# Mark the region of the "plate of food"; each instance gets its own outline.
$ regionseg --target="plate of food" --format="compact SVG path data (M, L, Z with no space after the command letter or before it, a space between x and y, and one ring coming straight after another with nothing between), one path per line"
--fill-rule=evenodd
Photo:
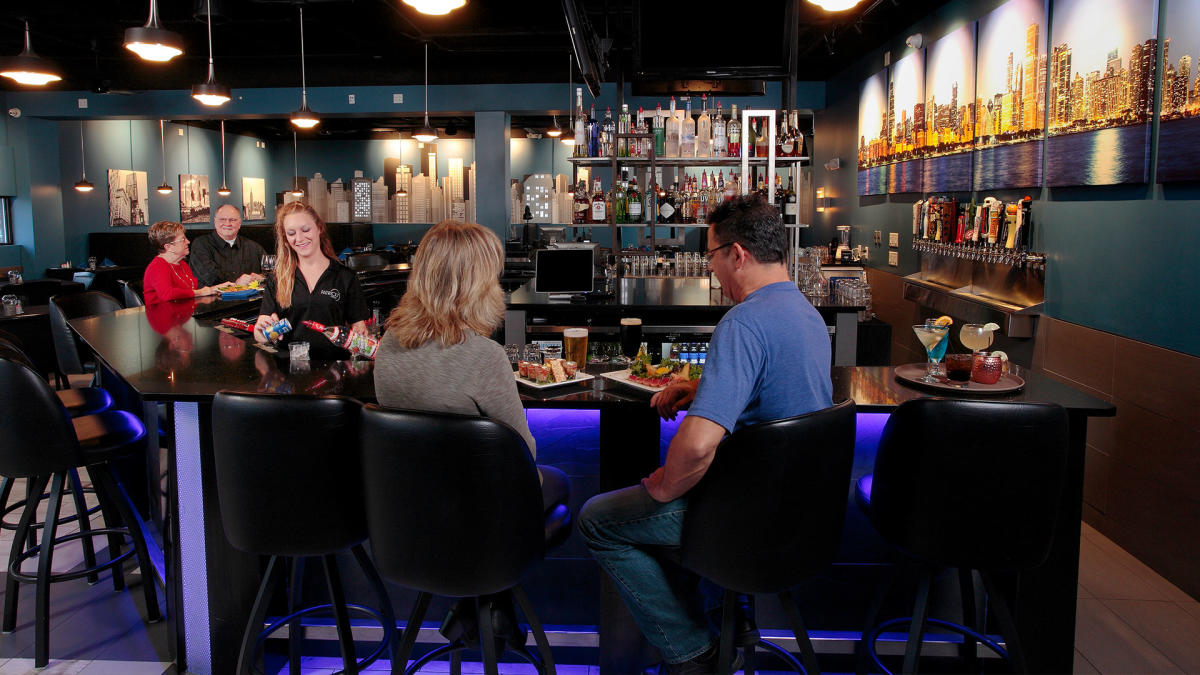
M648 392L659 392L674 382L684 382L697 379L701 376L702 366L671 359L665 359L658 364L652 364L649 356L642 352L633 362L630 369L601 373L602 377Z
M220 295L221 299L226 300L245 299L253 296L262 290L260 283L256 280L248 284L239 285L235 284L229 284L219 287Z
M561 359L548 359L542 364L533 363L524 361L519 362L518 370L513 372L516 381L522 385L537 389L545 389L582 382L594 379L593 375L578 370L575 363Z

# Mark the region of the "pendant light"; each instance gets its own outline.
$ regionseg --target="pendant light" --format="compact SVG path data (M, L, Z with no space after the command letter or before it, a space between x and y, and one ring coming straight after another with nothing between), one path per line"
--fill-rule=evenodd
M812 4L814 4L829 12L836 12L850 9L858 5L861 0L807 0Z
M156 188L157 193L164 195L171 194L173 190L172 186L167 183L165 171L165 144L164 121L160 119L160 147L162 162L162 172L163 181L161 185Z
M222 182L221 187L217 190L217 194L224 197L230 195L231 191L226 184L226 169L225 146L225 122L221 119L220 124L221 160L222 158Z
M304 38L303 5L299 5L299 10L302 77L302 103L301 108L291 114L290 118L293 125L302 129L310 129L319 124L319 119L308 106L306 92L306 79Z
M414 138L423 143L429 143L437 140L438 137L435 129L430 125L428 109L428 41L425 44L425 104L424 125L418 132L414 133Z
M568 113L571 109L571 96L573 85L573 68L572 55L568 51L568 68L569 72L568 83L568 105L567 107ZM574 129L573 124L568 124L572 132L562 136L561 141L565 146L572 147L575 145L575 139L573 133ZM557 128L557 123L555 120L555 125Z
M29 23L25 21L24 48L19 55L5 59L0 64L0 76L7 77L21 84L42 86L50 82L62 80L61 76L51 64L34 53L31 46Z
M86 179L86 161L84 145L84 123L81 119L80 124L81 165L81 180L74 184L74 189L79 192L84 193L88 193L94 190L95 185Z
M215 81L212 40L211 5L211 0L206 0L206 13L208 44L209 55L208 60L208 77L206 83L193 85L192 90L192 97L204 105L212 107L220 106L231 100L230 90Z
M157 0L150 0L150 12L146 26L126 29L124 46L144 60L158 62L166 62L183 53L183 41L179 34L160 27L157 8Z
M439 16L448 14L450 12L466 5L466 0L403 0L404 4L408 5L423 14Z
M291 193L293 197L300 198L304 197L304 191L300 188L298 176L298 162L297 157L298 153L297 148L297 135L295 131L293 131L293 157L294 161L293 182L293 189Z

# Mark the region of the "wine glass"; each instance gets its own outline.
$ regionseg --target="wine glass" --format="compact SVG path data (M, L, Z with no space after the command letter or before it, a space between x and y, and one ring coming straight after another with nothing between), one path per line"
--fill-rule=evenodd
M276 254L264 254L261 258L260 265L261 263L261 269L264 274L268 274L274 270L276 262Z
M940 383L938 376L942 375L940 363L945 354L948 342L949 327L926 324L913 325L914 332L927 351L928 361L926 373L919 381L932 384Z

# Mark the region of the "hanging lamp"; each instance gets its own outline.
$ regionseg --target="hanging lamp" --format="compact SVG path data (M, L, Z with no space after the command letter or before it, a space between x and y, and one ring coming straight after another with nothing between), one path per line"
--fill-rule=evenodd
M205 83L193 85L191 96L204 105L212 107L220 106L232 99L229 89L215 81L215 77L212 42L211 0L206 0L206 18L208 42L208 77Z
M221 158L222 160L222 182L221 187L217 190L217 194L224 197L230 195L231 191L226 184L226 171L225 148L225 122L221 119L220 124Z
M568 70L569 74L568 81L568 107L567 105L568 114L571 109L571 96L573 85L573 68L572 55L568 51ZM573 133L574 129L573 125L569 125L572 132L562 136L560 140L565 145L569 147L574 147L575 143L575 139ZM557 128L556 120L555 124Z
M297 136L295 131L293 131L293 153L294 165L293 178L293 189L291 193L293 197L300 198L304 196L304 191L299 186L297 150Z
M171 185L167 183L165 171L165 144L164 121L160 119L160 147L162 163L162 184L155 189L160 194L166 195L172 193L173 189Z
M292 113L290 117L291 123L295 126L302 129L311 129L321 122L309 107L307 103L304 34L303 8L302 4L299 9L302 80L302 104L300 108Z
M144 60L156 62L166 62L183 53L183 43L182 38L179 34L160 27L157 8L157 0L150 0L150 10L148 22L145 26L126 29L124 35L124 44L125 48L135 53Z
M424 123L423 127L414 134L414 138L423 143L429 143L437 140L438 137L435 129L431 126L429 121L428 104L428 41L425 44L425 104Z
M403 0L404 4L408 5L423 14L439 16L445 15L454 10L462 7L466 5L466 0Z
M832 12L844 11L852 8L859 4L862 0L807 0L812 4L816 5L827 11Z
M94 190L95 185L86 179L86 160L84 144L84 123L81 119L80 124L81 165L81 180L74 184L74 189L79 192L84 193L88 193Z
M50 63L33 52L31 45L29 22L25 21L24 48L20 54L3 60L0 64L0 76L7 77L21 84L37 86L42 86L50 82L62 80L61 76Z

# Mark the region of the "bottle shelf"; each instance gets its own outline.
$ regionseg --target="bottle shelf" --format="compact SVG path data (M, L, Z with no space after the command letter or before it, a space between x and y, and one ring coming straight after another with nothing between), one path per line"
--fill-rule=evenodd
M656 157L654 163L658 166L687 167L695 167L740 166L742 161L741 157L707 158L682 158ZM568 157L568 161L577 166L611 166L613 157ZM651 162L649 158L627 157L616 157L617 163L622 165L643 166L649 166ZM776 164L801 164L809 161L811 157L805 156L795 157L775 157ZM763 157L749 157L748 161L750 166L766 166L769 158Z

